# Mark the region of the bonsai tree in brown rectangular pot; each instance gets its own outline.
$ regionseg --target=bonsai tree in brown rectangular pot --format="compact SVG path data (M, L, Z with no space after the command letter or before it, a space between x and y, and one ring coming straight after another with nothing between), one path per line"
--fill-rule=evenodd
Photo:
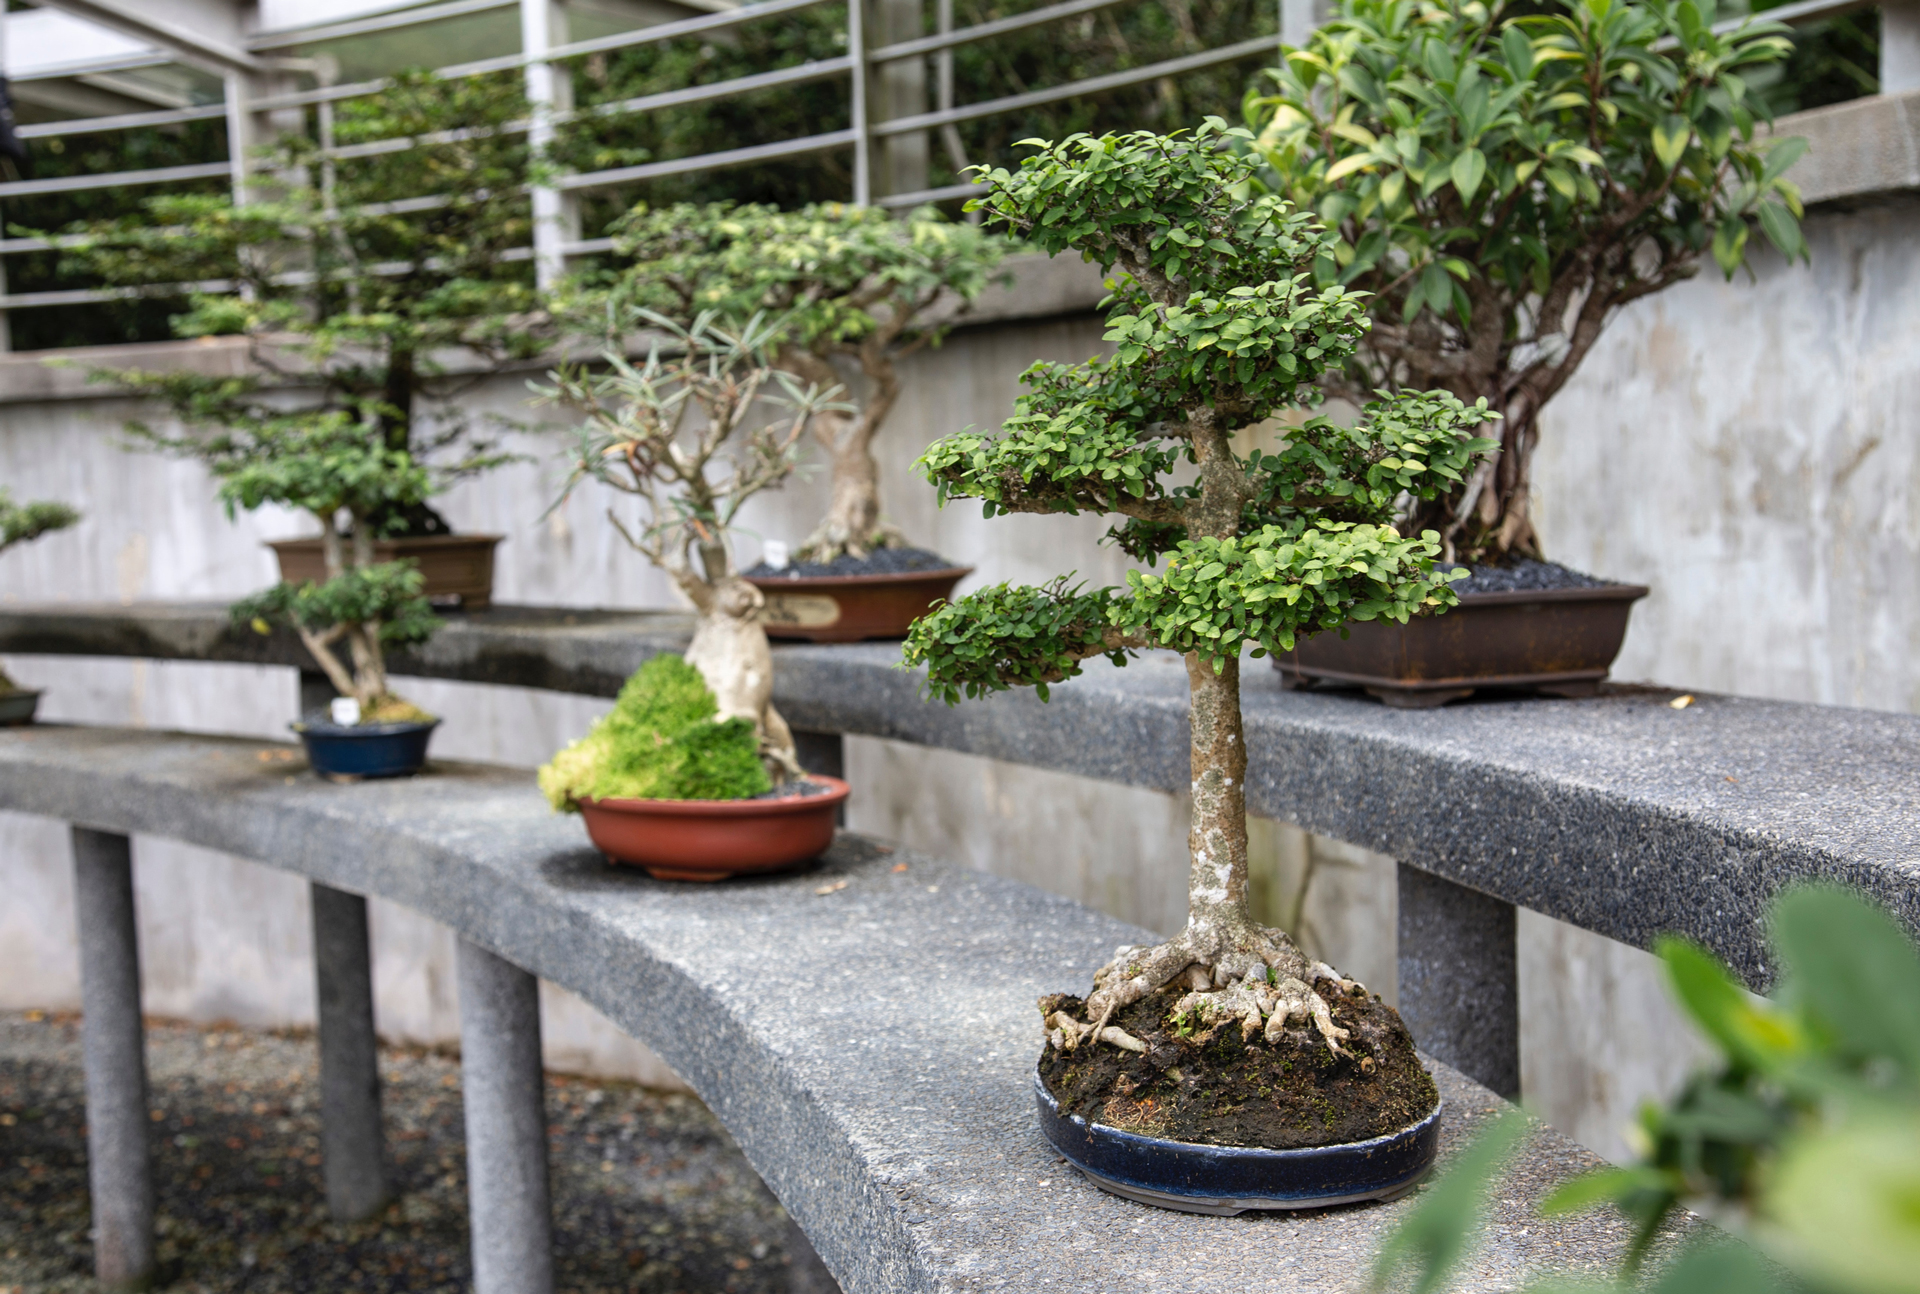
M778 322L775 363L819 389L858 384L861 395L814 419L813 436L831 466L831 494L826 516L795 548L777 540L747 577L768 596L764 617L770 634L827 642L903 636L911 620L950 592L969 569L909 543L883 516L875 442L902 394L902 361L935 345L994 278L997 265L1016 245L1003 236L944 219L931 207L898 217L880 208L826 202L790 212L752 204L715 203L655 209L639 205L617 226L616 249L634 259L618 278L614 295L686 323L703 311L717 311L735 324L758 313Z
M937 609L915 624L904 654L948 703L1023 685L1045 691L1096 655L1122 665L1139 648L1181 652L1189 681L1193 804L1187 929L1158 946L1120 948L1084 997L1059 992L1040 1000L1046 1040L1037 1075L1040 1124L1057 1149L1105 1187L1147 1202L1204 1212L1320 1205L1397 1193L1424 1173L1436 1147L1437 1096L1395 1011L1252 916L1248 905L1245 736L1240 691L1241 656L1287 651L1302 634L1380 618L1401 621L1451 604L1450 576L1433 570L1438 534L1404 535L1391 523L1398 498L1429 498L1466 477L1494 442L1474 433L1495 415L1446 393L1402 392L1371 402L1356 426L1307 416L1278 454L1235 452L1234 433L1319 400L1313 380L1351 355L1367 329L1362 297L1337 285L1315 288L1310 269L1331 239L1281 198L1244 195L1256 160L1221 148L1237 137L1216 120L1191 135L1074 136L987 178L983 209L1054 254L1072 247L1118 277L1108 319L1114 358L1033 366L1016 410L997 436L965 431L932 444L921 463L942 498L979 498L988 513L1090 511L1124 517L1114 537L1164 573L1130 573L1128 589L994 586Z
M47 533L73 526L79 519L79 513L64 503L42 501L15 504L7 490L0 486L0 552L35 539ZM0 727L31 722L41 691L22 687L0 669Z
M528 112L512 78L439 79L421 73L404 75L376 95L344 101L317 136L285 135L265 152L253 199L237 206L224 196L163 196L149 200L141 217L68 231L66 268L154 297L189 295L189 308L171 321L179 337L240 336L248 341L249 378L102 372L99 376L167 401L184 418L210 398L268 411L292 388L323 409L350 410L376 425L388 448L464 477L510 461L493 449L463 396L488 375L539 356L554 336L528 263L511 255L531 240L531 209L524 188L529 159L525 133L510 128ZM490 602L496 535L459 536L423 498L372 515L378 558L414 560L433 600L476 609ZM296 582L329 578L321 537L274 543L284 578Z
M1314 267L1316 282L1367 292L1373 325L1347 362L1321 377L1321 388L1358 406L1378 390L1443 388L1502 413L1500 448L1463 482L1404 508L1407 526L1440 534L1443 560L1469 564L1460 613L1411 626L1313 638L1281 663L1294 679L1361 682L1400 704L1434 704L1490 684L1523 684L1579 693L1596 688L1622 643L1630 601L1646 592L1548 565L1530 513L1531 468L1545 410L1622 308L1694 274L1709 256L1730 277L1742 264L1755 227L1789 259L1806 257L1797 191L1783 174L1806 147L1801 139L1765 141L1757 129L1767 110L1743 79L1791 50L1784 25L1759 20L1716 34L1711 3L1670 5L1622 0L1521 5L1342 0L1334 17L1269 75L1273 93L1251 93L1245 106L1262 184L1318 216L1335 236Z
M641 865L664 879L707 880L799 862L818 853L826 842L807 832L825 823L827 841L846 784L801 773L790 729L772 703L773 657L760 617L764 596L736 570L728 545L740 510L751 498L784 482L796 468L798 448L819 416L844 412L835 388L805 387L770 362L778 330L761 316L733 331L708 311L687 326L632 306L609 315L602 365L563 365L537 393L583 418L568 455L570 472L560 503L585 481L595 480L638 501L638 516L626 521L609 508L608 518L637 552L668 575L695 611L695 630L684 657L692 683L650 666L631 680L614 712L544 769L541 782L557 808L581 810L592 839L609 857ZM645 364L634 366L624 356L624 339L645 330L656 337ZM764 766L740 774L740 744ZM755 797L773 789L781 803Z

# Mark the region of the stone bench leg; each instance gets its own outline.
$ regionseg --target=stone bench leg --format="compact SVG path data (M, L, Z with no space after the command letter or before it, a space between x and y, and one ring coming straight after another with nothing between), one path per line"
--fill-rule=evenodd
M96 1275L103 1285L115 1289L142 1289L153 1278L155 1196L151 1167L138 948L129 838L76 826L72 828L76 906L81 966L88 1159Z
M842 733L804 730L793 730L797 761L806 772L845 779L845 740ZM845 826L845 803L836 810L836 825Z
M362 897L313 882L310 887L318 1006L323 1159L327 1203L334 1218L344 1222L360 1221L377 1213L388 1200L373 1003L366 900Z
M1398 866L1398 940L1399 1010L1421 1049L1510 1099L1519 1095L1519 1040L1515 909L1513 905L1400 862Z
M461 938L457 952L474 1294L549 1294L552 1289L552 1250L546 1128L537 981L534 975Z

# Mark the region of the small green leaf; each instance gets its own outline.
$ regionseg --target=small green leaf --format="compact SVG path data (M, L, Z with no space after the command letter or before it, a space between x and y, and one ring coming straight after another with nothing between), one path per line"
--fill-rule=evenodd
M1464 202L1470 203L1484 178L1487 168L1487 160L1479 148L1468 147L1454 159L1450 169L1451 177L1455 187Z
M1651 141L1656 156L1663 168L1670 170L1677 166L1685 152L1692 135L1692 125L1686 118L1678 114L1669 114L1653 126L1651 133Z

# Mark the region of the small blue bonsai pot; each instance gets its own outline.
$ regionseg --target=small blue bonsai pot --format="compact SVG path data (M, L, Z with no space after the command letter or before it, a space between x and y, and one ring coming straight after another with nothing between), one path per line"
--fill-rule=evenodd
M10 691L0 691L0 726L13 726L32 723L39 698L42 694L39 690L18 689Z
M1285 1150L1195 1144L1138 1134L1091 1123L1080 1116L1065 1116L1036 1070L1034 1080L1041 1130L1056 1150L1099 1187L1129 1200L1179 1211L1228 1216L1255 1209L1305 1209L1396 1197L1415 1185L1430 1169L1435 1159L1443 1103L1415 1124L1381 1137L1355 1143Z
M374 723L354 725L336 724L323 713L316 713L290 726L303 741L313 772L330 780L347 781L412 775L424 768L430 736L439 721Z

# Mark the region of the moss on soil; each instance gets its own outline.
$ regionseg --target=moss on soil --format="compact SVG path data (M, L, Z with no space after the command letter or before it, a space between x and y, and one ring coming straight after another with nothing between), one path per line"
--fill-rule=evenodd
M1209 1028L1173 1017L1172 1008L1184 991L1167 987L1118 1012L1111 1021L1148 1045L1145 1055L1091 1042L1067 1052L1048 1043L1040 1062L1040 1076L1064 1112L1119 1129L1191 1143L1288 1149L1355 1142L1401 1130L1430 1113L1438 1101L1437 1087L1416 1056L1410 1036L1393 1007L1361 991L1345 996L1321 984L1336 1023L1352 1032L1347 1057L1336 1056L1312 1027L1291 1028L1272 1046L1258 1035L1248 1041L1236 1020ZM1041 1000L1042 1013L1063 1012L1085 1020L1083 1000L1062 993Z
M773 784L760 756L754 724L741 717L717 721L718 704L697 670L680 656L662 655L648 661L625 683L613 709L583 737L559 752L538 773L539 786L557 810L570 811L581 798L708 800L748 798L766 792Z

